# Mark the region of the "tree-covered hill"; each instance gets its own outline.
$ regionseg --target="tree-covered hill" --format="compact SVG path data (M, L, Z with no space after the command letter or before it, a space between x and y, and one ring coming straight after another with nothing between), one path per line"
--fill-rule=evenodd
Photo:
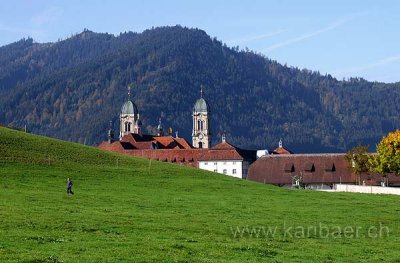
M127 95L126 86L134 81L133 98L138 107L146 129L151 132L157 124L161 114L165 126L178 130L180 135L190 139L192 126L191 112L193 104L199 96L200 85L204 86L205 97L208 101L212 110L212 130L216 141L220 132L226 131L231 142L245 148L274 148L279 138L283 138L285 145L296 152L329 151L342 151L356 144L369 144L373 147L383 134L400 127L400 83L390 84L371 82L356 78L345 81L339 81L329 75L324 76L317 72L285 66L253 52L230 48L216 39L212 39L202 30L177 26L151 29L139 34L130 32L116 36L92 32L87 30L66 40L46 44L36 43L30 38L0 48L0 123L22 128L26 123L29 130L35 133L88 144L96 144L105 139L107 125L111 119L117 131L119 110Z

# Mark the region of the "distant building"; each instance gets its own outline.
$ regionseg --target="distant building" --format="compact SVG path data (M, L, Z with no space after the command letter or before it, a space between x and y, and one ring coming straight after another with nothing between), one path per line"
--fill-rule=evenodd
M222 142L209 149L201 149L193 148L184 138L175 138L171 136L163 136L141 135L132 133L122 137L121 140L112 142L107 141L103 142L99 145L100 149L112 151L134 156L152 159L154 160L190 166L223 174L243 179L247 178L249 166L256 158L256 151L250 150L244 150L236 147L226 142Z
M248 174L248 170L251 163L255 161L256 157L256 151L250 150L244 150L227 143L224 135L220 144L213 146L209 152L211 154L208 156L206 155L199 158L198 165L200 169L207 170L228 175L239 178L246 179Z
M221 143L211 147L210 114L210 109L204 98L201 89L201 96L195 103L193 110L193 125L192 136L193 146L183 138L173 137L170 135L165 136L162 124L160 119L157 128L157 135L148 135L142 133L142 123L139 118L139 113L137 108L130 98L130 90L128 94L128 100L123 104L120 114L120 137L118 141L113 140L114 133L110 127L108 134L108 140L101 143L98 148L102 149L145 158L153 159L158 161L167 162L194 167L240 178L246 178L248 173L249 165L256 160L256 151L250 150L243 150L228 143L223 135Z
M381 185L382 182L389 186L400 186L400 178L392 174L385 176L365 173L360 176L353 174L345 158L345 154L283 154L279 155L270 155L260 158L251 165L249 171L248 179L254 181L281 186L289 187L302 185L307 188L320 189L329 189L336 184L351 184L374 185Z

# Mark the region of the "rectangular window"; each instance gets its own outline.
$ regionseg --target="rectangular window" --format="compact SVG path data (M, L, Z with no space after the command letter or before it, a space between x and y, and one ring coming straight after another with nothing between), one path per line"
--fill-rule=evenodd
M233 165L236 165L236 162L234 160Z
M227 169L223 169L223 174L227 174Z
M208 162L205 162L204 165L208 165Z
M217 169L214 169L214 172L217 172Z
M214 165L217 165L217 162L214 162Z
M236 169L233 169L232 173L235 174L236 174Z

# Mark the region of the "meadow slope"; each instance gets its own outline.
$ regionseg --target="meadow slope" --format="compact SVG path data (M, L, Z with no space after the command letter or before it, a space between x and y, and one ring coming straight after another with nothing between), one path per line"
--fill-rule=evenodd
M328 193L309 191L288 190L167 163L162 163L105 152L94 148L0 128L0 262L261 262L400 262L400 256L400 212L399 203L400 197L344 193ZM75 195L66 196L65 183L67 177L73 178ZM311 229L311 232L302 233L301 229ZM349 234L351 229L357 229L358 233ZM267 233L268 227L276 233Z

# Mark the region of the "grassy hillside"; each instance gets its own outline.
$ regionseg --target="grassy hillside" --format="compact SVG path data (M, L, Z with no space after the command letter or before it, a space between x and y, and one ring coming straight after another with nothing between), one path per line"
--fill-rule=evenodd
M292 191L241 180L185 167L123 156L83 146L0 128L0 261L47 262L232 262L398 262L400 258L399 247L399 197L340 193L328 193L308 191ZM74 196L66 196L65 183L67 176L74 180ZM316 232L301 234L300 229L311 228L316 225ZM358 229L358 235L349 235L350 228ZM267 233L268 227L277 229L275 234ZM255 231L251 236L246 227ZM367 233L375 227L376 232Z

